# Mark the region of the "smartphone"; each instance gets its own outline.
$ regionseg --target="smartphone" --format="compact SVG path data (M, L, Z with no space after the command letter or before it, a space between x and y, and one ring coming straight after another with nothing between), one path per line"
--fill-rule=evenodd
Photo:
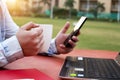
M74 40L72 40L72 38L73 36L77 36L79 32L79 31L87 19L87 17L83 16L82 16L77 23L74 28L74 29L70 34L66 40L64 41L64 45L69 48L73 47L67 42L71 39L73 42Z

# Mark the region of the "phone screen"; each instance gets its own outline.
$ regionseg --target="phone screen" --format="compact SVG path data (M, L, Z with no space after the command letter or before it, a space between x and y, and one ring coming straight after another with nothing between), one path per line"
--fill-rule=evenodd
M64 42L64 44L65 46L71 48L69 47L73 47L67 42L71 39L72 41L72 36L77 36L79 32L79 31L83 25L84 23L87 19L87 17L83 16L79 19L79 20L75 26L73 31L72 31L68 37ZM73 41L74 41L74 40L73 39Z

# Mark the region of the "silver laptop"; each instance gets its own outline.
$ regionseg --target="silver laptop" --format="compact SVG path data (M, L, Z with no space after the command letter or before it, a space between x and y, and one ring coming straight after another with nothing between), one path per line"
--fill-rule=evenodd
M86 79L91 80L89 79L104 80L120 80L120 52L115 59L110 59L94 58L83 57L77 56L67 56L65 60L59 75L60 78L73 79Z

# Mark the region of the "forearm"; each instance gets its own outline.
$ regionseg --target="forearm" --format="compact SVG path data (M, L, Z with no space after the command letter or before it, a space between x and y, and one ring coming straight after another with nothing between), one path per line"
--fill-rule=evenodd
M1 42L0 45L0 67L1 67L11 62L23 57L23 54L21 48L17 39L16 36L14 36L10 38L5 40L6 41Z

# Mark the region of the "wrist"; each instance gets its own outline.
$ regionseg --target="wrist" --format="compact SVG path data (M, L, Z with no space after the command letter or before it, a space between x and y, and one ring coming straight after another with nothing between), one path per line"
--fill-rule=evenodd
M59 48L56 41L56 37L54 40L54 41L56 48L56 52L53 54L60 55Z

